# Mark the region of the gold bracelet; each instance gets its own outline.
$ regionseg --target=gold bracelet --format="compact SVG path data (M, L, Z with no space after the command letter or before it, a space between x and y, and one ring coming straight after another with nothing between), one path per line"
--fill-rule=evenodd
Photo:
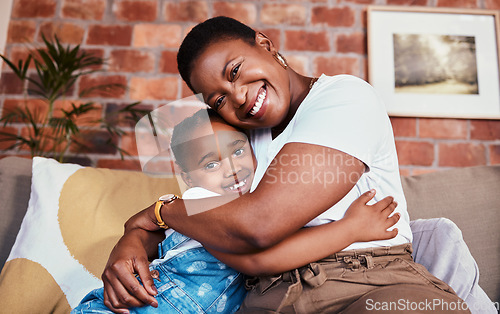
M157 225L161 228L166 229L170 228L165 224L161 216L161 209L163 205L168 204L179 198L177 195L173 194L167 194L162 196L161 196L157 202L155 204L155 216L157 221Z

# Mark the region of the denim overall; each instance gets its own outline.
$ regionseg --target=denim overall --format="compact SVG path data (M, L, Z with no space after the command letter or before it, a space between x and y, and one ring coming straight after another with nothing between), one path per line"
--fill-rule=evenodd
M187 250L159 263L152 263L149 268L158 292L155 297L158 303L158 308L147 306L129 309L131 313L231 313L236 312L246 295L243 275L219 261L202 247ZM84 313L113 313L103 304L103 287L92 291L84 297L80 304L73 310L71 314ZM164 257L166 251L176 248L191 239L175 231L159 244L159 256Z

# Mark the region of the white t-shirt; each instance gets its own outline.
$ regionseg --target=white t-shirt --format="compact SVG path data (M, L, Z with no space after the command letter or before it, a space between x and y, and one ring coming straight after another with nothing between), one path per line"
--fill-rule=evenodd
M252 130L251 141L258 163L252 187L253 192L273 160L286 143L297 142L324 146L344 152L362 161L367 167L366 171L347 195L336 204L306 225L313 226L341 219L352 202L365 192L373 188L377 191L374 201L378 201L387 196L393 196L398 204L396 211L402 215L395 227L399 230L397 237L389 240L357 243L348 246L345 250L382 246L392 246L411 242L412 237L406 203L400 179L399 169L392 127L383 103L372 87L366 82L353 76L347 75L330 76L322 75L313 86L288 125L280 135L273 140L270 129L260 129ZM287 184L287 180L299 180L296 176L282 178L270 173L270 179ZM346 180L340 174L336 177L319 177L325 182L329 180ZM313 162L333 163L337 161L324 158L317 158ZM311 177L302 177L301 180L318 180L311 171ZM304 158L301 162L310 162Z

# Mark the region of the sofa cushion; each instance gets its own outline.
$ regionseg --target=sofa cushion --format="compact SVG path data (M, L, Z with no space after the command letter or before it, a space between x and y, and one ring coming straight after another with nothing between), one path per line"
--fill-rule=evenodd
M35 157L33 161L33 174L30 198L27 211L14 245L0 276L0 308L10 313L68 313L90 290L102 286L100 277L112 248L123 233L123 224L131 215L153 203L159 195L167 193L180 193L176 178L154 178L138 172L88 168L72 164L61 164L51 159Z
M6 260L14 243L22 221L27 209L30 192L31 178L31 167L32 161L31 159L15 157L5 157L0 160L0 198L1 202L0 215L0 239L2 239L0 243L0 269L3 267Z
M408 205L410 219L446 217L453 221L460 229L467 244L479 267L480 273L479 284L493 301L500 300L500 233L497 225L500 220L500 165L498 166L484 166L453 169L415 176L402 178L403 186Z

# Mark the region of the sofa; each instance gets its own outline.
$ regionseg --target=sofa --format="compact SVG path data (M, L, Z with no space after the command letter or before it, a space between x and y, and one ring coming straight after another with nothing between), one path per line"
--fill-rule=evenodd
M42 158L31 159L16 157L6 157L0 160L0 195L1 205L0 236L1 240L0 261L0 312L11 313L67 313L89 289L100 285L99 277L105 265L109 253L123 231L123 223L135 212L151 204L157 196L169 192L179 193L180 187L176 177L151 177L140 172L92 168L69 164L60 164L53 160ZM479 283L493 302L500 300L500 213L500 165L457 168L401 178L411 219L446 217L456 224L476 261L480 271ZM75 282L83 288L75 287Z

